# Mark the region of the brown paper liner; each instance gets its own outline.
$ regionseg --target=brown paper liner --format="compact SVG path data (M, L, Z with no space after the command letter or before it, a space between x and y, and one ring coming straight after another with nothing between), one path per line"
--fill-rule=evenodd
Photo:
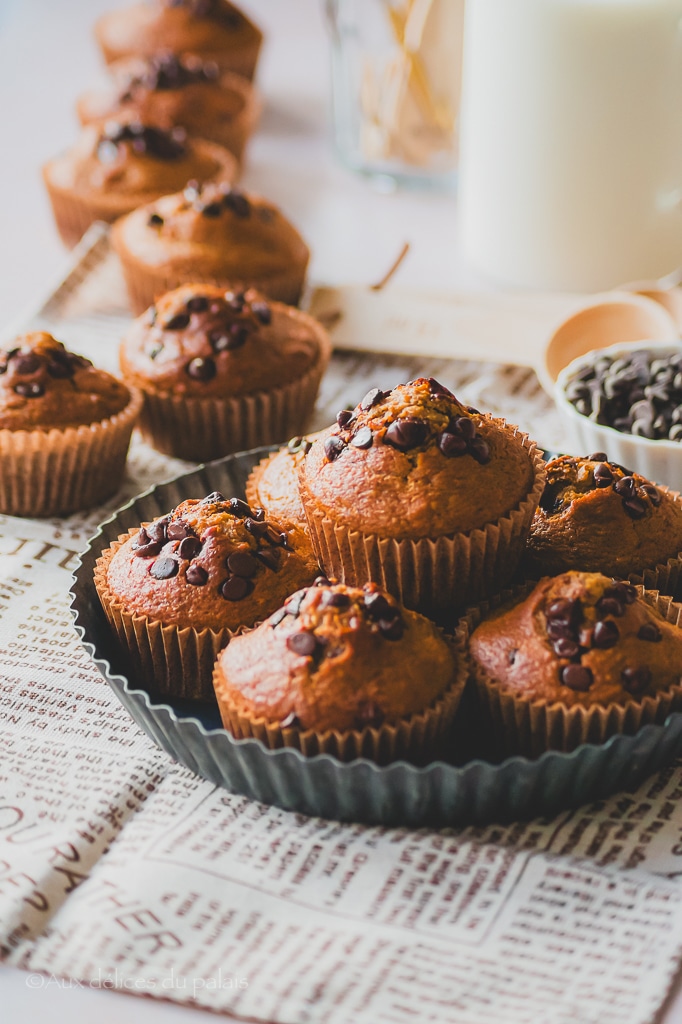
M682 710L682 683L638 701L634 699L622 704L568 707L560 702L553 703L521 697L506 690L471 658L481 718L485 720L484 728L490 730L496 753L504 757L518 755L534 758L551 749L568 753L584 743L601 744L615 734L635 734L643 725L663 723L670 712ZM534 588L532 583L505 592L467 613L461 623L468 635L488 613L513 598L522 598ZM639 589L642 596L672 624L682 627L682 604L675 603L670 596Z
M131 397L127 406L119 413L103 421L75 428L40 430L0 430L0 514L37 517L64 515L101 504L118 490L122 481L131 435L142 406L142 395L137 389L129 387Z
M186 283L205 283L232 290L238 287L254 287L271 299L283 302L291 306L298 306L305 281L306 267L292 267L277 275L270 275L266 277L250 276L246 267L240 280L236 280L236 274L216 274L214 268L208 273L197 263L188 267L158 269L144 266L129 256L117 242L117 237L115 233L111 239L119 257L131 309L135 316L140 315L163 294Z
M317 360L303 376L279 388L250 395L200 399L146 391L139 427L145 440L157 450L175 457L197 462L209 461L231 453L283 442L304 431L315 404L320 383L331 354L331 344L321 328L318 333L320 348ZM303 313L292 311L292 315L306 317Z
M207 628L200 631L190 627L181 628L175 625L167 625L143 615L131 613L125 609L108 585L107 577L108 565L115 553L138 529L134 528L122 535L108 548L104 550L96 563L94 577L95 586L107 618L122 648L127 651L134 678L155 695L206 701L214 701L212 671L218 654L237 633L226 628L216 631Z
M308 494L302 476L300 480L301 496L315 553L328 576L352 586L360 586L373 580L405 605L439 621L451 621L466 607L499 590L509 582L521 559L531 522L545 483L544 463L534 442L515 427L500 419L492 420L520 440L532 459L534 470L533 486L521 503L498 521L465 533L418 540L387 538L350 529L314 506L314 498Z
M399 760L424 763L438 759L455 718L469 675L470 668L464 640L467 631L459 629L452 644L456 660L455 677L441 697L423 711L392 724L386 723L379 727L367 727L362 730L317 732L311 729L302 731L294 727L284 728L261 717L250 717L230 702L223 692L217 663L214 672L214 685L224 727L237 738L256 738L269 749L292 747L309 757L326 753L345 763L362 757L382 765Z

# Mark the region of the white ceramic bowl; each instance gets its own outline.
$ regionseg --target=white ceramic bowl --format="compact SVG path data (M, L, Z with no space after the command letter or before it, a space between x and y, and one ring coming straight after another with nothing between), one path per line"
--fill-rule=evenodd
M668 440L654 440L622 432L608 426L600 425L578 412L566 397L566 387L577 371L605 356L617 357L643 348L658 357L676 353L682 356L682 344L637 341L617 344L590 352L575 359L560 372L555 383L554 394L556 405L566 430L565 453L583 456L599 451L605 452L610 460L620 464L656 483L664 484L676 491L682 491L682 443Z

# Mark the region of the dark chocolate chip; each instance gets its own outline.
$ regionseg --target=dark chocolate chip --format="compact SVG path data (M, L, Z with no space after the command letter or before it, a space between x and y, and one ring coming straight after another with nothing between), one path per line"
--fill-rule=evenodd
M229 336L230 342L227 349L234 349L242 347L245 344L249 337L250 331L248 325L236 323L238 324L232 324L229 329Z
M35 354L31 352L27 353L20 353L12 357L11 362L12 368L15 373L25 375L31 374L36 372L42 367L42 360Z
M641 519L646 515L647 509L643 500L637 496L633 498L625 499L623 502L623 508L632 519Z
M155 556L160 553L162 546L160 543L151 541L145 544L139 544L135 550L136 556L139 557L148 557Z
M385 639L393 641L398 640L403 636L404 630L404 623L400 615L390 619L380 619L378 624L381 634Z
M268 539L269 526L266 522L257 520L249 516L244 519L244 525L247 531L253 536L257 538L264 538Z
M252 508L251 513L252 517L258 522L263 522L266 517L265 509L261 507L257 507L253 509Z
M632 585L622 581L617 581L605 591L605 596L614 597L622 603L628 605L634 603L637 597L637 589Z
M467 440L472 440L476 435L476 427L471 418L467 417L455 417L450 424L450 428L452 432L459 435Z
M360 403L360 407L363 411L367 411L377 404L382 401L386 394L380 388L373 388L364 396Z
M467 449L467 441L462 437L446 431L439 435L437 441L439 449L444 455L452 457L455 456L460 456L466 453Z
M428 381L429 387L431 394L435 397L445 397L454 400L455 396L447 388L434 378L431 377L427 379Z
M220 216L222 212L222 205L218 202L212 202L202 207L201 211L202 215L209 218L216 218Z
M353 411L349 410L341 410L336 417L336 421L339 427L342 428L346 426L354 419L354 415Z
M347 608L351 602L350 597L344 592L327 592L324 598L323 607Z
M603 620L596 623L593 630L592 637L592 643L595 648L602 649L606 649L614 646L618 641L620 637L620 633L616 623L611 620Z
M150 539L161 544L165 543L167 539L167 529L169 524L169 520L167 516L165 516L151 523L146 527L146 531Z
M181 558L185 560L190 560L197 556L202 549L202 544L196 537L188 536L181 541L178 548L178 553Z
M289 650L300 656L309 657L314 654L318 646L316 636L311 632L304 631L302 632L294 633L287 637L286 644Z
M368 449L372 446L373 440L373 434L369 427L361 427L350 440L351 445L359 449Z
M387 428L384 437L384 442L390 444L400 450L405 451L423 445L429 433L429 425L424 421L414 418L403 418L393 421Z
M553 647L554 651L559 657L571 659L577 657L580 653L580 646L576 641L568 637L560 637L553 642Z
M254 552L255 557L265 566L272 571L277 571L279 568L279 560L280 556L278 550L266 549L265 550Z
M659 642L662 638L662 633L655 623L651 622L647 622L640 626L637 635L639 639L650 642Z
M587 456L588 461L591 461L603 463L608 461L608 457L606 453L602 452L596 452Z
M562 668L561 675L561 682L566 686L576 691L586 692L591 686L593 682L593 675L591 670L586 666L578 664L571 664Z
M216 375L216 365L213 359L210 358L196 357L189 362L186 367L186 372L190 378L201 381L209 381Z
M192 528L181 519L177 519L170 522L167 527L166 532L167 538L170 540L184 540L185 538L194 536Z
M604 596L597 601L596 607L598 614L602 617L609 615L616 617L622 617L624 613L624 605L616 597Z
M640 492L643 492L650 500L654 507L659 507L661 503L662 497L660 491L653 485L645 483L641 485Z
M244 599L253 589L253 583L246 578L234 575L227 579L222 585L220 589L220 593L226 600L235 602Z
M200 504L203 505L222 503L227 500L221 492L215 491L209 494L201 500ZM236 498L231 500L237 500Z
M332 435L325 439L324 446L325 454L328 460L331 462L338 458L346 446L342 438L336 435Z
M251 211L251 207L247 198L241 193L233 189L226 193L223 199L224 206L240 218L248 218Z
M575 629L571 624L561 620L548 620L546 627L547 633L550 639L555 640L563 637L575 639Z
M15 393L22 397L29 398L34 398L41 397L44 393L45 389L43 385L37 382L20 382L15 385L13 389Z
M381 593L375 592L364 595L364 605L371 619L376 620L391 620L400 614L398 609L391 605Z
M272 320L272 314L270 306L265 301L255 301L251 303L251 311L263 325L269 325Z
M632 498L636 497L636 484L634 478L631 476L625 476L615 482L612 489L620 496L624 498Z
M469 443L468 450L471 455L479 464L484 465L489 463L491 458L489 445L483 438L476 436Z
M250 552L243 550L238 550L231 553L227 558L227 567L235 576L246 578L250 578L255 575L259 564Z
M47 366L47 371L49 375L56 379L66 379L74 375L74 369L72 365L64 361L53 358L48 361Z
M150 575L159 580L169 579L175 576L178 572L179 564L175 559L168 557L163 557L157 559L151 566L149 570Z
M189 565L186 571L185 578L190 585L197 586L204 586L208 580L208 573L206 569L198 565Z
M160 215L155 212L149 216L148 221L148 226L155 227L161 227L164 223L164 218Z
M651 681L651 672L648 667L643 666L635 668L626 667L622 670L621 677L623 688L628 692L634 694L638 694L645 690Z
M613 482L613 474L609 466L605 463L601 462L595 467L593 476L596 487L603 488L610 486Z
M576 600L567 598L559 598L551 603L547 608L545 612L546 618L551 621L558 621L569 625L574 624L579 621L581 609L580 602Z
M252 510L248 503L238 498L234 497L229 500L230 512L233 515L239 518L244 518L253 515Z
M191 313L202 313L207 311L209 303L207 298L204 296L198 295L200 296L195 296L188 300L186 307L187 311Z
M172 317L171 320L166 323L164 329L172 331L177 331L185 329L189 324L189 315L185 313L180 313Z

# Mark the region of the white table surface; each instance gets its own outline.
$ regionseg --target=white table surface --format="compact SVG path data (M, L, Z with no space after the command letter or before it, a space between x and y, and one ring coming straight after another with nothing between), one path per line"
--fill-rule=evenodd
M394 282L441 290L480 282L465 272L457 253L457 204L452 196L404 192L382 195L341 167L333 154L328 118L329 42L325 29L322 0L243 0L242 7L266 30L267 36L257 80L267 102L260 129L250 145L243 185L278 202L310 244L313 255L310 274L317 283L369 282L380 278L407 240L412 249ZM73 141L78 131L73 106L78 93L105 76L90 30L97 15L112 6L116 0L0 0L0 330L30 311L68 268L69 256L58 239L40 176L40 164ZM0 1021L9 1024L41 1020L41 1024L117 1023L123 1018L127 1024L196 1024L210 1020L206 1013L148 999L89 989L56 980L32 982L33 976L0 965ZM682 1024L682 992L679 985L659 1024Z

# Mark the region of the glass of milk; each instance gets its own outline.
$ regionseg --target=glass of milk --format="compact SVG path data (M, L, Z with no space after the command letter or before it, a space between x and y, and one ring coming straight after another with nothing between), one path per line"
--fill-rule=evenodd
M602 290L630 280L662 276L682 263L682 0L466 0L460 155L460 227L463 252L471 266L498 282L541 289Z

